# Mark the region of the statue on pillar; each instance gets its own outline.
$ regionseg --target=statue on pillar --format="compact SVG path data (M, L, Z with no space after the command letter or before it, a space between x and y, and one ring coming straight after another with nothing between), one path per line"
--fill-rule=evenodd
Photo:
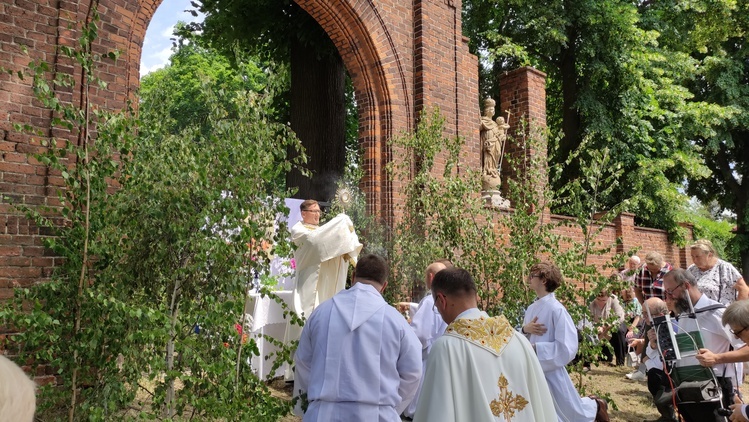
M499 207L509 207L509 202L501 197L499 191L499 187L501 184L500 172L501 161L507 136L507 132L510 126L505 121L503 117L497 117L496 121L492 120L495 110L495 101L488 97L484 102L484 107L481 119L480 137L482 152L482 171L481 175L482 187L482 196L486 201L488 205Z

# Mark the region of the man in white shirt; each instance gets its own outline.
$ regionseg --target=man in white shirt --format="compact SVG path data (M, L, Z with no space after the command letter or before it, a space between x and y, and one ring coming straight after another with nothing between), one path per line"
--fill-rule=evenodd
M423 388L417 407L414 421L460 421L483 422L505 421L522 422L554 422L557 418L550 393L541 368L528 341L516 332L504 316L492 318L477 308L476 286L471 276L464 269L448 268L436 273L432 286L435 307L448 325L445 334L435 341L429 355Z
M385 259L375 255L365 255L357 262L353 285L317 307L304 326L296 353L294 396L305 397L309 403L303 421L385 421L400 422L400 415L413 398L422 375L420 343L403 316L382 298L381 293L387 285L388 268Z
M412 317L410 324L421 343L422 349L422 367L425 374L427 358L434 341L443 334L447 325L434 307L434 299L431 293L431 288L433 279L437 272L452 266L449 260L442 260L431 263L425 270L425 281L427 290L427 294L419 303ZM406 419L413 418L418 402L423 381L423 376L416 394L412 401L403 413Z
M693 275L684 269L672 269L663 279L663 286L665 294L676 301L676 308L682 311L678 318L677 331L690 333L693 337L697 332L702 338L704 347L715 353L721 353L728 352L732 346L736 349L745 346L743 342L734 336L722 322L722 316L725 310L725 306L701 293L697 287L697 283ZM723 407L728 408L733 402L734 386L738 386L737 380L741 379L741 369L735 364L717 364L712 367L715 376L722 391ZM677 406L681 415L686 422L701 422L709 420L715 420L714 411L716 406L711 403L679 403L677 398ZM685 367L701 365L695 356L687 356L675 361L675 371ZM693 306L695 313L690 315L690 301Z

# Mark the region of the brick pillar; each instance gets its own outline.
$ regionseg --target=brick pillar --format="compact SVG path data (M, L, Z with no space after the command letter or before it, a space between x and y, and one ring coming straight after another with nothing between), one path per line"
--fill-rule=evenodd
M627 252L638 244L635 234L635 225L634 221L635 215L631 213L620 213L612 222L615 226L616 238L620 240L617 243L617 253L623 254Z
M415 121L423 110L430 112L433 107L438 107L445 120L444 135L448 137L461 136L467 140L461 152L461 165L474 169L480 169L480 149L479 140L480 111L476 100L478 96L478 62L476 56L470 54L468 47L468 40L462 36L461 2L457 0L414 0L413 5L414 115ZM435 158L434 174L442 174L446 158L440 154Z
M510 112L508 139L505 149L501 170L503 196L507 193L508 188L507 183L508 178L519 179L525 179L528 169L532 162L539 163L537 180L530 181L536 188L538 192L542 192L548 182L547 169L546 107L545 74L531 67L523 67L504 74L500 79L500 93L498 114L507 119L507 112ZM510 160L515 161L518 171L513 170Z

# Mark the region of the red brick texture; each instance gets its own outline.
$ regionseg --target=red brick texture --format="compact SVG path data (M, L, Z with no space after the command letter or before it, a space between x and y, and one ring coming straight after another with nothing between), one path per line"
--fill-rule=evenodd
M371 211L391 224L397 216L394 204L402 202L404 181L390 179L385 169L388 163L403 157L403 152L393 150L387 142L395 136L414 129L421 111L439 107L446 120L446 135L465 138L460 168L480 169L478 78L477 58L469 53L466 39L462 36L461 0L294 0L321 24L335 44L353 81L359 112L359 138L364 150L363 162L365 177L362 184ZM0 4L0 67L21 72L31 59L47 62L55 73L70 75L80 81L81 68L57 52L59 46L76 47L81 23L91 21L95 4L101 20L93 51L101 53L117 50L121 53L118 59L104 62L97 69L101 78L108 82L106 89L92 89L91 98L98 107L114 110L122 108L138 89L141 52L146 29L161 0L101 0L97 3L86 0L7 0ZM14 132L13 123L29 124L41 131L45 137L65 138L66 132L50 127L51 114L34 99L29 79L21 80L2 72L0 76L0 194L22 204L58 205L56 189L63 184L61 178L29 157L28 153L42 151L39 140ZM49 276L56 259L43 246L43 236L49 234L34 227L4 200L0 204L0 299L9 297L13 286L25 286ZM511 110L513 131L521 117L527 118L533 127L545 129L545 74L523 67L503 77L499 111ZM686 253L669 245L664 232L634 227L632 217L622 217L619 226L612 226L610 237L621 236L626 247L640 245L664 252L669 259L686 263ZM80 90L56 87L60 100L79 105L82 97ZM508 144L507 153L514 156L546 155L545 146L532 151ZM436 171L440 171L445 158L438 158Z

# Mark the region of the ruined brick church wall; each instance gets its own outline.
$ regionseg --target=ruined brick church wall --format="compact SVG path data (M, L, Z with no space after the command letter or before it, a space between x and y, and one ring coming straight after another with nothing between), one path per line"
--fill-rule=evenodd
M317 20L335 43L353 80L359 112L359 136L363 149L364 178L362 185L372 212L389 222L398 217L395 204L402 202L403 181L390 179L385 170L386 164L403 156L403 151L394 151L387 143L393 137L414 129L421 110L438 106L446 120L446 136L460 135L466 139L461 165L465 168L478 168L480 157L478 142L478 77L477 58L468 52L467 40L461 34L461 2L457 0L295 0ZM13 124L30 124L48 137L65 138L69 134L50 128L51 114L34 98L29 78L24 81L3 72L0 76L0 193L18 204L59 206L56 189L63 185L60 175L39 164L28 154L42 151L38 141L13 130ZM58 53L58 46L77 47L80 24L91 21L93 11L91 1L51 0L7 0L0 5L0 67L16 72L25 69L31 59L48 63L54 72L69 74L80 80L81 69ZM100 53L117 50L121 53L119 59L106 61L97 69L98 74L108 85L106 89L93 89L91 98L95 106L114 110L122 108L138 89L141 52L146 29L161 0L99 0L97 10L101 19L93 51ZM58 258L43 247L43 237L49 233L42 231L20 215L5 199L0 204L0 299L11 297L13 286L26 286L48 277ZM56 87L58 96L63 101L80 104L81 91Z

